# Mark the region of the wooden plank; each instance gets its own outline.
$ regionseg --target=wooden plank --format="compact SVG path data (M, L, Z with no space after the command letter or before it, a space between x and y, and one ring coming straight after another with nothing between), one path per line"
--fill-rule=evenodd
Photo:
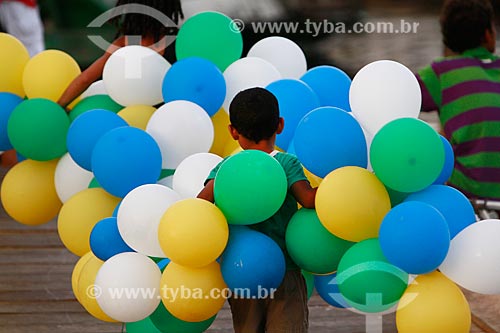
M473 318L477 326L482 327L485 332L500 332L500 295L485 295L474 293L464 289L462 290L468 301L470 305L471 310L474 315Z
M49 301L35 301L31 300L25 301L10 301L4 302L0 301L0 316L7 314L22 314L43 313L47 314L56 313L70 313L75 312L80 313L84 313L87 311L74 299L71 300Z
M86 313L53 313L49 315L33 313L31 314L5 314L0 317L0 325L2 332L17 333L26 333L30 332L45 333L80 333L85 332L108 333L114 333L121 332L121 324L117 323L108 323L102 322L92 317Z
M8 264L0 265L0 279L4 278L16 279L20 276L25 275L32 276L36 280L36 276L44 274L61 274L66 275L70 277L73 271L76 262L74 263L52 265L48 268L47 265L22 265L18 263L12 264Z
M13 220L6 214L2 207L0 207L0 230L16 230L23 231L30 230L28 231L49 230L57 233L57 223L55 219L47 223L37 226L27 226Z
M35 251L32 249L2 249L0 252L0 265L8 264L10 265L14 264L25 265L47 265L70 264L75 264L79 258L72 254L65 248L50 248L48 249L38 249Z
M72 291L70 286L66 289L53 289L47 288L43 290L33 291L4 291L0 292L0 302L24 302L55 301L65 301L74 300L75 298Z
M0 295L4 290L17 291L32 291L36 292L46 290L63 290L71 287L71 275L63 274L49 274L36 276L21 275L16 277L11 275L5 276L0 276Z
M9 248L13 249L17 248L21 249L25 248L30 249L57 248L65 248L61 241L58 234L52 231L46 232L48 230L40 230L43 232L18 232L10 230L8 231L0 231L0 250L4 248Z

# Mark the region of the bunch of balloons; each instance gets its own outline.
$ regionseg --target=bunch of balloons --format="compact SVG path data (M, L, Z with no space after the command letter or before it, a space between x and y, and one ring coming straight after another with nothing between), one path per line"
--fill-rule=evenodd
M88 312L100 320L126 322L128 332L202 332L208 328L230 294L256 299L280 285L286 270L286 258L276 241L250 227L272 217L284 203L288 188L286 175L276 159L260 151L241 151L227 131L231 101L239 91L254 87L265 87L277 97L286 128L276 139L277 148L297 155L311 183L318 187L315 210L300 209L287 226L286 251L325 301L334 306L372 314L396 310L399 332L469 332L471 311L457 284L475 292L499 294L498 279L500 220L475 222L474 210L464 194L444 184L452 173L454 156L449 142L418 118L422 95L415 77L404 65L391 61L377 61L366 66L351 80L342 70L328 65L307 69L306 57L298 45L284 37L267 37L252 47L247 57L242 58L243 42L231 19L221 13L207 12L190 17L180 29L176 44L177 62L172 64L147 47L127 46L114 52L104 67L103 80L92 85L72 106L69 117L56 102L68 85L80 72L74 60L67 54L49 49L30 60L24 47L14 37L0 33L0 70L0 151L14 148L26 159L10 170L1 186L1 200L9 216L23 224L38 225L57 217L60 238L69 251L81 257L73 270L72 285L76 298ZM215 178L214 191L216 205L196 198L208 177Z

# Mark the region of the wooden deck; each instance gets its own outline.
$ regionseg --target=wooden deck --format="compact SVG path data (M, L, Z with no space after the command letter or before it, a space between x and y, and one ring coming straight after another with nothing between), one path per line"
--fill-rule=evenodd
M101 322L87 314L75 299L71 290L71 275L73 267L78 258L67 251L58 238L55 221L39 227L25 227L13 221L0 208L0 333L8 333L118 333L122 331L122 325ZM345 333L365 332L365 317L346 310L339 310L326 305L316 294L310 301L310 333L332 332ZM472 309L475 314L472 332L500 332L500 298L468 294ZM231 316L227 305L219 314L209 332L232 332ZM384 332L396 332L394 315L386 315L384 319ZM5 169L0 169L0 180L4 178Z

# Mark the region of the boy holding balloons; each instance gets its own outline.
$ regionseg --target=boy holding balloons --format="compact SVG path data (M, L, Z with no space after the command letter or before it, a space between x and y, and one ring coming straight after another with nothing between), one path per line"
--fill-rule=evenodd
M445 136L452 145L455 156L455 167L448 184L458 189L471 198L500 200L500 127L498 123L500 119L500 58L493 54L496 46L496 31L494 25L494 11L490 0L447 0L443 7L440 21L444 43L447 49L446 53L454 55L439 59L420 71L417 76L421 87L423 100L422 111L431 111L438 110Z
M307 332L308 325L307 288L299 268L291 259L286 251L285 238L286 228L291 218L297 210L297 202L306 208L315 208L316 188L312 188L304 174L303 167L295 156L275 151L275 144L276 136L282 132L284 127L284 120L280 117L278 102L275 96L267 90L260 88L252 88L239 93L232 102L230 108L230 123L229 130L231 135L240 145L245 150L258 150L267 153L275 158L282 166L286 174L288 190L285 200L280 209L270 218L262 222L250 226L251 228L269 236L277 243L284 252L287 264L287 271L281 285L272 297L263 299L230 298L230 302L235 332ZM210 174L205 187L197 197L215 202L214 189L215 180L219 167L225 162L221 162Z

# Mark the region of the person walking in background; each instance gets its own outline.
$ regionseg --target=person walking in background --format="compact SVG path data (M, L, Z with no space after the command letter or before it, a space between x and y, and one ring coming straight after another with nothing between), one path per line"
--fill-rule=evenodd
M421 88L423 100L422 111L431 111L438 110L440 120L445 136L451 143L455 156L455 167L448 184L461 191L471 199L492 199L500 202L500 58L494 54L496 46L496 32L494 24L494 11L490 0L447 0L443 7L440 21L444 44L454 55L435 60L431 65L419 71L417 75Z
M101 77L106 63L110 57L117 49L128 45L132 45L135 41L129 40L128 36L141 36L140 42L142 46L150 47L166 58L171 63L175 62L175 51L174 44L167 45L168 41L163 37L177 35L178 28L169 26L164 22L160 22L154 17L146 14L129 13L114 18L113 21L116 25L118 31L116 39L106 52L75 79L69 86L58 101L61 106L65 107L83 93L90 85ZM180 0L118 0L115 7L133 4L143 5L160 12L167 16L176 24L184 17L183 14Z
M44 40L44 29L37 3L37 0L0 0L0 22L4 30L21 41L27 49L31 57L32 57L41 52L45 49Z

